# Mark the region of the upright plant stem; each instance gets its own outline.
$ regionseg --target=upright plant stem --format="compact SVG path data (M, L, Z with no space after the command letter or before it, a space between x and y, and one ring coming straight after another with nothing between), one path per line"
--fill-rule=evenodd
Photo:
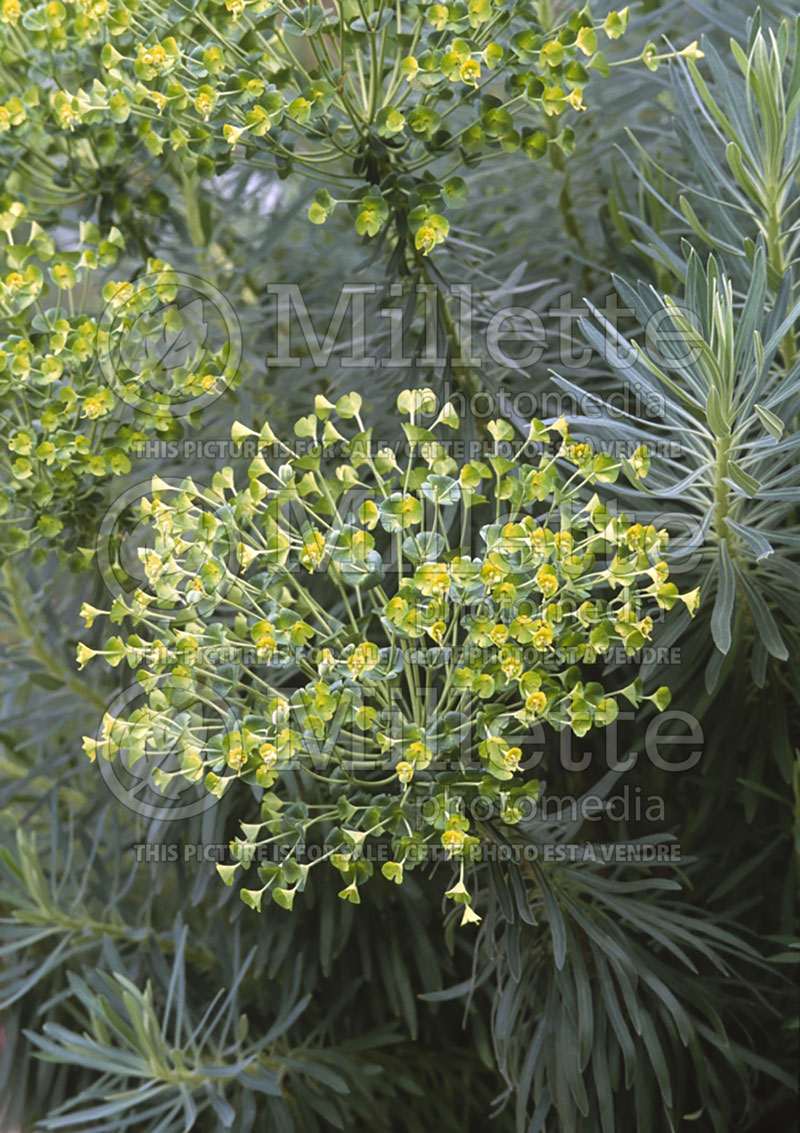
M771 197L768 206L766 221L767 249L768 262L774 273L779 286L786 272L783 250L784 237L781 228L781 218L779 202ZM782 351L785 370L788 372L794 365L797 360L797 347L794 329L790 326L782 340Z
M436 290L438 311L445 334L448 355L454 380L464 397L469 412L473 419L477 435L483 439L490 439L484 420L474 417L473 404L475 396L483 391L483 387L475 371L469 364L457 325L448 304L447 296L433 279L426 265L421 262L421 274L425 281Z
M716 447L716 467L714 481L714 494L715 508L713 526L719 540L729 538L729 529L727 523L729 490L725 480L728 474L728 466L730 454L731 439L729 435L717 438Z

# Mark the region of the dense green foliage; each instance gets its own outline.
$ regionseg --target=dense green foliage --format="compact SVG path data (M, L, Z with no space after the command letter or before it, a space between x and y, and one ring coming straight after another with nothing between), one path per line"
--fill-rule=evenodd
M0 0L0 244L0 638L4 674L0 739L0 1128L11 1130L468 1130L490 1124L509 1133L766 1130L788 1127L797 1101L796 902L800 857L800 522L800 25L788 4L642 2L620 12L553 2L336 0L293 8L279 0Z

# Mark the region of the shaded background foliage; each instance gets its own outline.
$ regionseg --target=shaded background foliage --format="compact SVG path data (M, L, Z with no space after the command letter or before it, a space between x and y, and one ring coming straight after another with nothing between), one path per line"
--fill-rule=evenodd
M5 675L0 739L3 939L0 991L5 1031L0 1086L5 1128L182 1129L196 1119L196 1129L470 1129L495 1110L498 1130L677 1128L692 1120L698 1129L775 1129L792 1114L797 1012L791 1002L798 824L797 683L787 659L797 655L795 496L759 503L758 491L744 500L745 523L778 549L762 562L755 547L727 638L716 606L729 574L722 558L689 567L704 591L700 618L683 635L655 643L681 646L681 661L659 677L673 688L674 704L702 721L704 757L691 772L672 776L641 761L624 781L667 798L666 838L678 838L683 852L679 892L649 870L603 870L565 864L521 877L511 868L484 866L477 881L483 923L475 940L443 924L438 885L418 871L401 888L374 887L357 910L320 886L290 916L272 906L258 917L219 884L212 863L137 861L135 844L220 844L235 834L235 798L182 823L147 823L113 801L78 748L115 688L90 684L73 671L79 606L103 593L93 573L70 575L53 559L34 569L18 558L6 565L0 612ZM629 71L597 89L575 154L559 169L540 164L519 178L498 179L486 165L472 172L471 205L429 270L434 280L474 282L476 341L496 310L519 300L545 312L565 289L602 309L614 272L625 300L642 280L641 302L706 289L708 245L677 202L683 186L702 189L702 136L681 67ZM263 364L275 341L275 307L266 298L267 283L299 282L316 327L325 327L341 280L383 282L383 259L353 241L346 220L334 215L321 230L307 225L308 187L244 170L179 188L166 162L123 191L134 203L129 212L106 193L100 203L140 252L209 278L235 302L245 341L244 380L204 417L202 436L227 439L234 418L286 427L320 394L359 386L385 437L394 436L394 393L402 385L431 383L428 371L360 371L307 358L290 371ZM705 32L730 69L729 34L746 42L750 4L650 3L636 6L624 49L663 35L678 45ZM757 225L700 204L698 221L727 245L715 255L731 279L734 322L751 287L764 295L764 342L798 297L790 265L783 291L751 271L731 231L756 239ZM566 379L551 326L538 364L514 372L485 360L480 379L513 409L515 393L553 394L552 369ZM578 377L581 388L611 401L630 381L597 351ZM786 429L776 449L763 448L768 493L778 458L796 466L796 392L777 407ZM138 461L129 478L210 473L209 463L167 457ZM662 436L680 420L667 409L660 422L604 420L603 436ZM548 792L581 794L587 778L560 766L555 745L543 763ZM592 751L593 792L616 789L605 769L605 741L586 736L574 754ZM602 822L590 833L610 841L652 837L651 824ZM522 830L525 840L580 840L588 835L566 822ZM642 752L645 716L619 724L619 749ZM655 482L665 489L691 471L691 446ZM684 491L666 499L677 517L706 513ZM386 323L369 318L370 349L387 349ZM764 25L793 14L788 3L763 6ZM765 639L763 606L779 629L785 649ZM800 380L776 347L786 389ZM97 197L72 206L76 218L97 208ZM105 1100L121 1090L142 1087L134 1099ZM647 306L623 329L636 334ZM421 330L419 308L410 312L411 332ZM626 509L663 506L623 499Z

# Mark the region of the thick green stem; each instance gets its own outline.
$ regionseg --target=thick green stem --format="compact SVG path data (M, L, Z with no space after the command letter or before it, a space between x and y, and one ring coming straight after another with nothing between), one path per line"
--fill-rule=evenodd
M181 176L186 213L187 226L192 240L196 248L202 252L206 249L207 241L203 227L197 190L197 178L192 174L182 172Z
M728 475L728 467L730 456L731 438L730 435L717 438L715 447L716 465L714 484L714 500L715 506L713 523L715 532L720 540L729 538L730 534L726 520L728 515L729 490L724 478Z
M775 275L778 287L786 271L783 252L783 235L781 231L781 219L779 203L776 199L770 199L766 221L767 251L769 265ZM798 353L794 329L790 327L787 331L782 341L782 351L785 370L789 371L797 361Z
M436 291L438 309L447 342L447 350L453 376L456 384L463 395L468 409L473 417L478 435L488 440L489 436L485 422L474 417L472 406L473 400L478 393L483 392L483 388L475 372L467 360L458 327L449 307L446 295L434 281L425 264L422 260L420 266L422 276L426 283Z

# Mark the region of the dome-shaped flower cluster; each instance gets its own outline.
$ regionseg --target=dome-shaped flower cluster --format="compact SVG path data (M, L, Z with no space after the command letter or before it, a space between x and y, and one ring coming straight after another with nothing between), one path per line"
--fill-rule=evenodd
M91 758L142 758L170 746L177 754L174 769L158 771L163 785L182 776L221 796L237 780L250 785L256 795L232 849L234 862L219 869L227 882L271 848L281 854L258 865L262 886L241 891L246 902L258 905L264 893L289 906L311 867L326 860L343 875L342 897L353 901L382 853L383 873L392 880L436 852L463 863L482 851L480 827L465 818L465 809L479 797L499 822L514 825L540 786L530 773L545 727L582 734L615 721L620 698L665 707L670 695L663 687L645 697L639 680L619 689L600 682L602 655L615 648L634 655L650 637L654 617L680 600L693 612L698 593L679 594L662 559L667 533L612 512L600 494L622 471L635 483L647 470L646 452L615 458L574 441L563 418L549 427L535 419L524 439L504 420L490 422L491 442L479 453L465 450L455 411L427 388L399 394L405 444L385 446L363 421L361 396L317 397L314 411L297 422L291 445L264 428L234 427L234 439L255 446L243 484L226 468L208 485L155 483L141 514L153 529L152 547L141 551L149 585L105 611L85 610L89 623L101 615L134 623L135 634L110 638L102 649L79 648L81 664L95 656L134 668L144 696L130 715L106 716L99 736L84 741ZM305 776L326 784L328 803L312 810L302 802ZM221 706L211 724L204 712L209 702Z

